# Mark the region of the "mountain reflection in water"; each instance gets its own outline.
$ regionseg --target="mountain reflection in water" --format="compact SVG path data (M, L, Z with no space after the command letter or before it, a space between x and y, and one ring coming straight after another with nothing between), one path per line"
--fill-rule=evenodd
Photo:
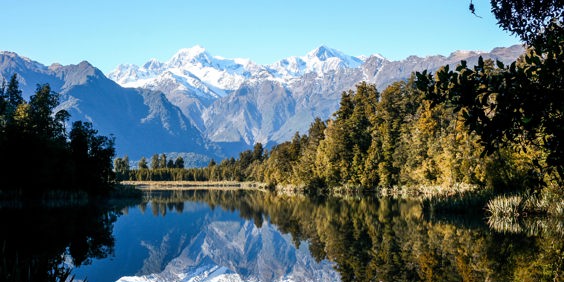
M314 198L303 196L278 195L268 192L236 190L230 191L147 191L142 202L111 213L116 217L102 228L92 228L90 238L101 235L104 248L99 247L86 253L87 259L72 260L73 255L67 251L65 266L75 267L72 272L78 280L85 278L89 281L431 281L560 281L564 278L564 238L561 218L548 221L536 220L533 230L527 230L528 223L521 223L519 229L503 229L503 225L489 227L483 216L450 216L425 213L420 202L369 197L347 198ZM29 244L38 249L44 248L36 241ZM14 236L3 235L4 241L13 240ZM18 212L10 212L9 217L16 218ZM42 233L25 237L30 240ZM31 221L37 224L47 218ZM4 219L7 211L1 210Z

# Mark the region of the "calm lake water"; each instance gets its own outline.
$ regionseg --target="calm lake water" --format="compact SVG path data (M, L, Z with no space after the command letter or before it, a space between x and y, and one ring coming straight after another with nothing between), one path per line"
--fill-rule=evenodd
M49 208L3 207L0 212L3 225L1 238L3 259L0 263L0 275L7 281L27 281L30 276L36 281L63 281L74 275L74 281L255 281L564 281L564 223L562 219L528 219L488 222L482 214L466 215L447 215L427 212L420 202L367 197L357 198L311 198L304 196L281 196L268 192L241 190L235 191L154 191L145 193L142 201L119 202L71 207L53 205Z

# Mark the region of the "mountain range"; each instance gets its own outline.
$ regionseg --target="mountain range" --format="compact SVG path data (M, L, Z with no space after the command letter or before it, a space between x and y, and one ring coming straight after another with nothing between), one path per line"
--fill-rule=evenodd
M525 51L522 45L496 48L488 52L476 51L456 51L447 56L439 55L423 57L411 56L399 61L388 60L379 54L355 57L323 45L302 56L289 57L269 65L259 65L248 59L228 59L210 54L201 46L181 49L164 63L153 58L143 65L122 64L106 75L86 61L73 65L54 64L47 66L12 52L0 51L0 79L8 80L12 74L17 73L25 99L33 94L37 84L49 83L53 91L60 94L60 109L66 109L71 115L71 120L90 121L100 134L115 136L118 157L126 155L133 160L162 153L172 156L182 155L189 166L206 165L210 158L220 159L233 156L259 142L268 147L290 139L297 132L306 133L311 122L317 117L328 120L338 107L342 91L353 89L358 82L365 81L375 84L380 91L393 82L407 79L415 71L427 70L434 71L447 64L453 66L465 59L469 65L476 64L479 57L510 63Z

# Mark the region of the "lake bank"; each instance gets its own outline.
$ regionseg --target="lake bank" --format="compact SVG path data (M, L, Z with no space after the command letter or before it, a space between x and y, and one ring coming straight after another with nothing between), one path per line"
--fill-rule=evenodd
M268 185L264 183L254 182L223 181L222 181L123 181L119 184L126 186L131 186L141 190L224 190L238 189L253 190L268 190Z

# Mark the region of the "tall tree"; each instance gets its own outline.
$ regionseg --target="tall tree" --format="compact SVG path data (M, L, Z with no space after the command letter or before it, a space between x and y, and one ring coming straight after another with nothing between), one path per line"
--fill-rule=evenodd
M141 169L148 169L147 159L144 157L143 157L139 160L138 164L138 168Z
M8 102L6 94L6 83L5 79L2 79L2 83L0 85L0 122L2 122L0 125L3 125L5 119L6 111L7 104Z
M43 85L38 85L35 94L30 97L29 106L31 123L34 125L32 130L34 134L50 138L63 135L65 134L61 132L55 132L55 129L62 129L57 124L52 114L55 108L59 103L58 93L52 92L50 87L47 83ZM64 119L65 119L65 115L58 117Z
M184 168L185 164L184 163L184 159L180 156L176 158L174 162L174 167L177 168Z
M166 168L167 166L167 157L165 153L163 153L160 155L159 162L159 168Z
M167 162L166 168L175 168L174 161L171 159L170 158Z
M538 52L542 53L554 48L556 44L560 43L564 35L564 2L561 0L491 0L492 11L498 21L500 27L520 37L526 43L536 48Z
M321 179L316 173L315 161L318 147L320 142L325 138L326 123L317 116L313 122L312 122L308 131L307 140L298 162L294 169L293 174L295 175L296 181L300 184L311 186L316 186L311 188L318 188L322 184Z
M487 154L493 154L503 148L510 148L514 151L529 152L533 150L542 150L531 162L538 170L532 174L541 175L540 184L548 178L560 184L564 184L564 137L564 72L564 34L562 25L564 8L562 1L492 0L492 10L496 16L501 27L520 36L530 47L522 59L507 66L497 61L497 69L493 70L480 58L478 65L470 69L464 61L452 72L447 66L433 76L425 72L418 74L418 87L428 94L428 98L436 104L449 103L454 106L454 112L461 112L466 125L479 136Z
M159 156L158 154L154 154L151 159L151 169L158 169L160 167L160 163Z
M116 178L118 181L125 180L129 179L130 168L128 155L127 157L127 155L123 157L125 158L116 158L114 161L114 170L116 174Z
M11 77L4 94L7 100L6 111L6 115L11 118L15 112L17 107L25 101L22 96L22 92L19 88L19 84L16 73L11 76Z
M262 143L258 142L260 143L256 143L254 146L252 154L252 159L255 160L262 161L263 159L264 149Z
M103 193L107 190L94 191L93 189L104 188L108 188L108 184L112 183L115 177L112 167L112 160L115 154L114 143L114 139L104 136L97 135L98 132L92 126L90 122L74 121L70 134L70 146L74 162L78 176L87 191L95 193Z

